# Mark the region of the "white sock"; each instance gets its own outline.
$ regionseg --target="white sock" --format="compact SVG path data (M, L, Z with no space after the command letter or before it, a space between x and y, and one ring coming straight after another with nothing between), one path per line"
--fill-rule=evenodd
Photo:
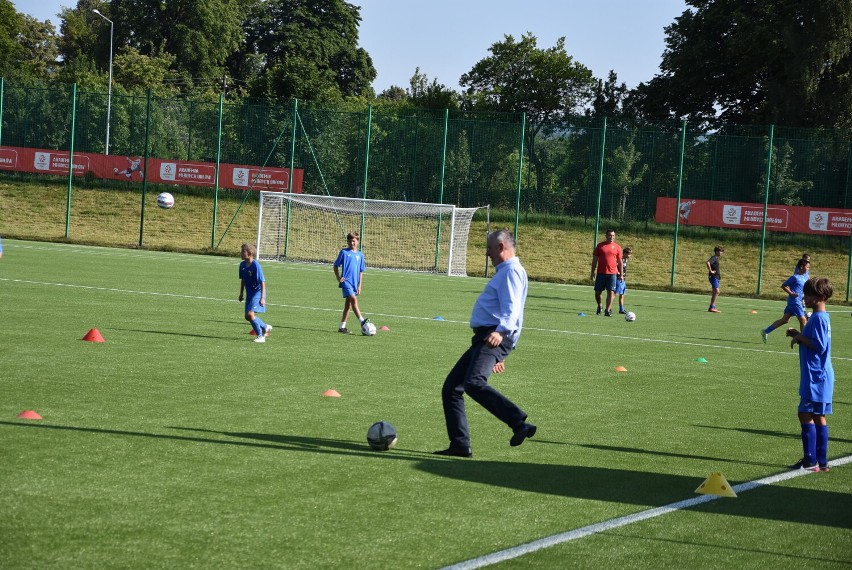
M346 323L344 320L342 323L341 321L340 328L346 328Z
M359 321L362 325L363 323L366 319L362 318L361 318L359 316Z

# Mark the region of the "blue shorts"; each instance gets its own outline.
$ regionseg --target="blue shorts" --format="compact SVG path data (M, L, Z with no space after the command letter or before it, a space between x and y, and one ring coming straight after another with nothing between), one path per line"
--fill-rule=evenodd
M357 290L352 288L348 283L341 284L342 293L344 298L348 298L353 296L357 296Z
M266 313L266 307L260 305L260 300L262 295L262 291L258 290L258 291L246 297L245 304L245 314L251 311L257 313Z
M709 279L709 283L711 284L711 288L716 289L720 289L720 278L713 276L711 276L707 279Z
M801 413L808 413L818 415L828 415L832 414L832 402L814 402L807 400L801 399L797 411Z
M617 279L615 292L620 295L624 295L626 291L626 281L624 280L618 280Z
M788 303L783 313L797 317L801 318L805 317L805 310L801 303L797 300L793 303Z
M595 281L594 290L596 292L601 292L605 290L611 291L615 291L616 287L617 278L617 274L598 274Z

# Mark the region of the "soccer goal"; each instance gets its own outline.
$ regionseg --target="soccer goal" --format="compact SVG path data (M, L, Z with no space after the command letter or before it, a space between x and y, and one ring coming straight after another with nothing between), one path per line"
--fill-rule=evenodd
M257 244L259 260L287 260L323 263L333 263L341 249L347 246L347 233L354 231L360 233L362 250L370 267L440 273L456 276L466 276L468 236L473 216L479 208L458 208L453 205L377 200L269 192L261 192Z

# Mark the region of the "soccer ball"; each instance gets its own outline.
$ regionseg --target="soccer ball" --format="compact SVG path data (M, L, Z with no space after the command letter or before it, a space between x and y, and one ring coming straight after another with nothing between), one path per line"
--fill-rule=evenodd
M361 324L361 329L362 335L367 336L375 336L377 331L376 326L372 323L365 319L365 322Z
M625 320L628 322L633 322L637 319L635 313L631 312L627 312L625 315Z
M167 192L161 192L157 197L157 205L161 208L165 209L169 209L173 207L175 202L173 195Z
M396 445L398 438L395 428L390 424L384 421L379 421L370 426L367 433L367 440L369 445L373 450L380 451L385 451L391 449Z

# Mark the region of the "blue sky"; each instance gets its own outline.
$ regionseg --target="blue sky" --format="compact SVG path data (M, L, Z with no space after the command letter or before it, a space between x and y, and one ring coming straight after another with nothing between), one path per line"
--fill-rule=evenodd
M566 50L574 59L590 68L596 77L605 79L610 69L615 70L620 81L632 88L642 81L649 81L658 71L665 38L664 29L687 8L683 0L513 0L348 0L361 8L360 44L371 56L378 73L374 86L377 93L395 84L406 89L417 67L431 80L435 79L450 88L457 89L460 76L489 54L488 48L508 34L518 39L528 31L537 37L539 48L551 48L559 37L566 37ZM12 0L17 10L42 20L49 19L58 27L57 14L63 6L76 6L76 0Z

